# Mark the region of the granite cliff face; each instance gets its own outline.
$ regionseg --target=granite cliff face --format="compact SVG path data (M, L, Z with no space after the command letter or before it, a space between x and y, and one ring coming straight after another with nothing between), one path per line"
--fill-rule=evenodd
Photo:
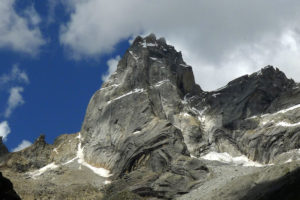
M1 143L0 159L1 163L0 170L14 183L16 191L24 199L190 199L231 199L275 199L280 196L280 199L297 199L299 195L300 137L300 91L299 84L288 78L278 69L269 65L258 72L235 79L219 90L208 92L204 91L195 83L192 68L183 61L181 53L176 51L174 47L167 44L163 38L158 39L152 34L144 38L138 36L120 61L116 71L91 98L80 133L62 135L52 144L47 144L43 135L31 146L19 152L8 153Z

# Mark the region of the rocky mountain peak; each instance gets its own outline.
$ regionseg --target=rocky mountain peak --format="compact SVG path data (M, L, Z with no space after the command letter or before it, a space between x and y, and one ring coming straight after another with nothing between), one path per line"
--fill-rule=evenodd
M254 73L250 75L245 75L233 80L233 81L229 82L226 87L225 87L218 91L227 90L232 87L246 87L252 85L253 85L257 88L265 89L271 87L283 89L285 89L294 85L295 83L292 79L288 79L284 73L277 68L273 68L275 67L269 65Z
M176 86L182 97L188 93L197 93L203 90L195 82L192 68L186 64L183 60L181 52L176 51L174 47L167 44L164 38L157 39L153 33L148 36L143 38L139 36L135 39L131 46L120 61L118 65L117 70L105 84L103 84L103 87L109 87L113 85L117 85L124 90L130 91L135 89L142 88L152 87L161 82L169 82Z
M277 68L272 67L274 66L267 66L256 72L250 75L245 75L238 78L228 83L226 86L214 91L207 93L202 104L200 105L204 106L209 106L212 112L216 114L221 114L223 123L226 127L233 128L236 121L259 114L266 113L274 100L281 96L285 92L290 90L294 87L296 83L292 79L288 79L283 72L282 72Z
M288 79L284 73L277 68L275 68L272 66L268 65L257 72L250 75L250 78L259 79L262 83L263 84L268 84L273 83L271 84L275 87L281 87L284 89L285 89L294 85L295 84L294 80L290 79Z
M40 144L44 144L42 145L46 144L45 136L46 135L42 134L35 140L34 145Z
M7 148L3 142L3 138L4 137L0 136L0 157L8 153L9 152Z
M81 130L75 134L64 134L57 138L53 145L47 144L43 134L28 148L8 154L0 167L16 184L16 190L29 199L124 199L130 195L134 199L174 199L215 200L228 199L237 200L246 199L255 200L260 198L247 198L257 194L274 193L267 189L280 185L290 179L286 174L298 168L296 163L300 161L299 149L300 145L300 87L292 80L287 78L279 69L268 66L253 74L240 77L230 82L224 87L215 91L205 92L195 83L192 68L183 61L181 53L162 38L157 39L154 34L144 37L137 37L121 59L115 72L92 97L89 103ZM269 182L284 176L285 180ZM292 177L300 177L296 172Z

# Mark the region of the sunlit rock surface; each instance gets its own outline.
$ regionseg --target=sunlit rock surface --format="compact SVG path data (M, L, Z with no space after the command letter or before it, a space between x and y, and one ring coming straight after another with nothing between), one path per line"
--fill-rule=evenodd
M13 182L16 191L22 199L176 199L193 199L197 200L222 199L234 200L255 199L297 199L299 195L300 129L300 91L299 84L288 78L279 69L268 66L253 74L240 77L228 83L225 87L209 92L204 91L195 83L192 68L183 61L181 53L176 51L174 47L167 44L163 38L157 38L152 34L144 38L137 37L121 59L115 72L92 97L88 106L81 130L75 134L65 134L58 137L53 144L47 144L43 135L31 146L19 152L9 153L2 142L0 151L0 171Z

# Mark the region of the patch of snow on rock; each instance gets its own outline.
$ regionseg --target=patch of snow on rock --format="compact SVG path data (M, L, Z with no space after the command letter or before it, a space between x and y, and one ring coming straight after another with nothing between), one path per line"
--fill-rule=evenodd
M54 152L57 154L58 154L57 148L54 148L53 151Z
M165 83L170 82L169 80L163 80L158 82L153 86L155 87L159 87Z
M46 172L46 171L51 170L58 168L58 164L57 166L54 162L52 163L51 163L33 172L29 172L28 175L32 177L34 179L39 176Z
M291 124L292 123L284 122L283 121L278 123L277 122L276 126L289 127L291 127L300 126L300 122L295 123Z
M217 161L225 163L228 163L236 165L248 167L249 166L258 167L262 167L265 166L261 164L253 161L247 158L246 156L242 155L243 156L234 157L229 154L225 152L223 153L214 152L210 152L200 158L207 160Z
M137 56L131 51L129 51L129 52L136 61L138 60L138 56Z
M141 133L141 131L137 131L133 132L133 136L134 135Z
M154 57L150 57L150 59L156 61L158 59Z
M81 147L81 134L79 133L80 134L76 137L80 140L79 141L77 153L78 162L79 164L84 166L88 168L94 172L96 174L102 177L110 177L111 175L109 170L102 168L98 168L91 165L86 162L85 163L84 156L84 152L83 154L84 147Z
M180 64L180 66L186 67L190 67L188 65L184 64Z
M139 89L137 88L127 93L115 98L116 99L113 99L107 102L107 104L109 104L113 101L120 99L132 94L137 93L141 93L145 91L144 89Z
M216 93L211 95L215 98L222 93Z

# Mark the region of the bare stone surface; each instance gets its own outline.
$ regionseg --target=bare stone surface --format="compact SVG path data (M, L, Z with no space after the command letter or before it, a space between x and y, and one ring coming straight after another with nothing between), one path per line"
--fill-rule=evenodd
M192 68L183 61L181 53L176 51L174 47L167 44L163 38L158 39L152 34L144 38L138 36L118 64L117 69L90 100L80 133L60 135L53 144L47 144L44 136L39 137L33 145L21 151L9 153L4 145L0 142L0 171L14 183L15 189L22 199L179 199L219 200L271 199L275 196L297 198L299 177L300 145L300 89L299 84L288 78L279 69L268 66L253 74L243 76L232 81L219 90L208 92L204 91L195 83Z

